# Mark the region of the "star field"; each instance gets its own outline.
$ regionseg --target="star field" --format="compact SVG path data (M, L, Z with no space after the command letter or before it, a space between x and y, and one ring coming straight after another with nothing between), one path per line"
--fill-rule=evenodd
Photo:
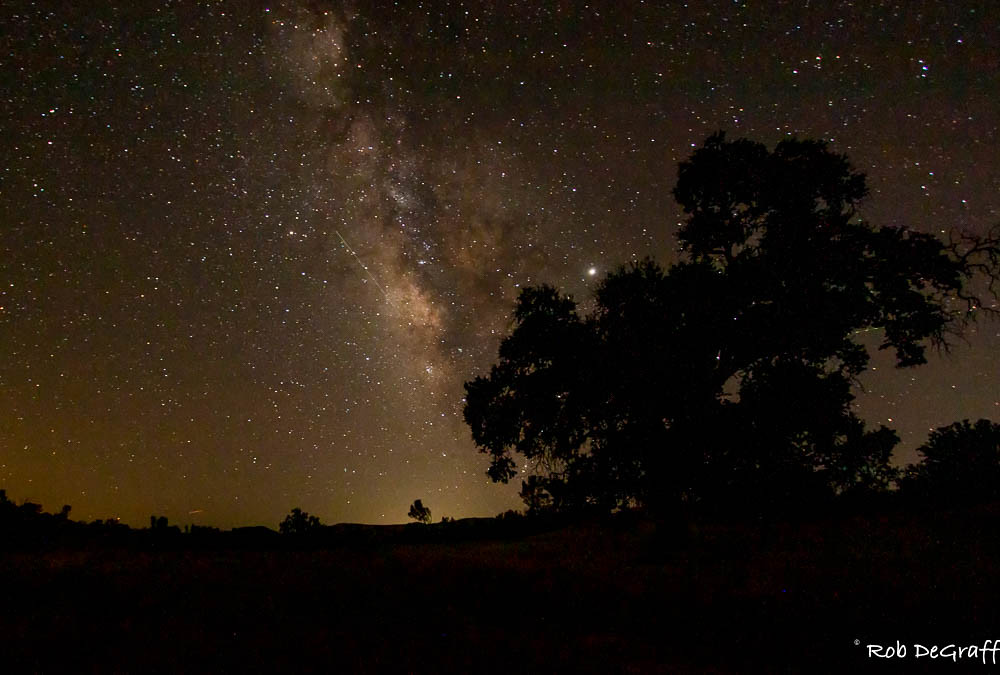
M649 254L669 264L677 257L673 233L681 215L671 195L678 164L718 128L772 145L787 135L825 139L868 175L871 196L859 215L869 221L936 233L957 227L980 233L1000 220L999 24L988 2L828 3L503 3L173 2L77 3L16 0L5 4L0 39L3 165L0 178L0 488L53 509L69 502L77 519L117 517L141 525L154 513L181 523L274 526L294 505L329 521L402 522L416 497L440 516L490 515L517 506L516 487L491 485L462 419L462 382L489 369L520 287L548 281L583 301L606 270ZM1000 326L983 321L950 353L919 369L895 372L887 358L875 358L856 402L865 418L900 430L899 461L910 461L929 429L963 418L1000 418Z

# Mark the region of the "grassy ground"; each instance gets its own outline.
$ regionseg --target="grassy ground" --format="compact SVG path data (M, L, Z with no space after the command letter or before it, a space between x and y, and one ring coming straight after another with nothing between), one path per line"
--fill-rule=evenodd
M648 522L580 525L520 538L451 542L358 544L322 550L149 550L102 548L0 554L0 672L580 672L842 672L847 668L887 672L895 668L961 671L983 667L980 661L946 662L914 659L912 644L973 644L1000 637L997 514L987 508L932 516L854 517L761 525L701 522L678 533ZM884 661L866 658L865 644L896 644L910 644L909 658Z

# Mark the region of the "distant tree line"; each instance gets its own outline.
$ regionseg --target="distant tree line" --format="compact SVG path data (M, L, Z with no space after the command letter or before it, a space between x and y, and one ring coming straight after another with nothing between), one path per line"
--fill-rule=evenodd
M980 294L996 299L1000 274L1000 229L983 236L953 234L947 239L901 227L878 227L858 218L857 208L868 193L865 177L820 141L787 139L771 150L747 139L728 141L722 133L711 136L680 168L673 194L687 215L677 234L682 259L666 270L650 258L614 270L596 287L594 310L582 315L575 300L546 285L523 288L513 310L513 331L500 343L498 359L487 374L467 382L464 415L478 449L491 458L487 474L498 483L522 477L521 495L529 511L612 511L635 507L664 512L685 505L727 510L783 508L841 497L880 494L897 485L911 492L967 494L962 485L985 497L997 471L996 424L963 422L935 432L921 450L925 461L901 474L889 461L899 436L885 425L869 429L853 410L853 391L869 364L869 342L894 353L900 369L925 364L927 348L946 348L977 316L997 313L996 304L984 304ZM975 466L993 465L992 470L958 469L958 464L973 457Z
M72 508L65 504L58 513L46 513L40 504L28 501L18 504L8 498L6 490L0 488L0 550L23 547L34 548L40 547L105 545L160 549L196 546L241 546L266 544L270 539L269 535L278 536L278 532L262 527L245 527L224 531L212 526L187 525L182 528L169 524L167 517L152 515L149 528L133 528L115 518L99 519L88 522L75 521L68 518Z
M12 547L25 546L47 546L101 539L116 538L131 529L114 519L98 520L88 523L77 522L70 519L71 506L65 504L58 513L50 513L43 511L41 505L30 501L25 501L19 504L8 498L6 490L0 488L0 550Z

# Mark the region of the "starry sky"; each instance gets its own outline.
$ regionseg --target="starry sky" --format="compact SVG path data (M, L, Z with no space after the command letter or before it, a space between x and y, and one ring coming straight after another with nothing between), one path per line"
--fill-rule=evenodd
M871 222L938 233L954 226L981 233L1000 220L1000 24L990 1L902 2L548 2L121 1L8 0L0 12L0 488L52 510L71 503L74 519L116 518L141 526L155 513L175 522L227 526L276 523L296 505L328 522L404 523L409 504L419 497L438 518L492 515L519 505L516 485L494 485L462 419L462 384L492 364L520 286L549 282L588 306L592 287L609 268L651 254L667 265L678 259L674 233L681 214L670 194L679 163L717 129L772 145L788 135L825 139L868 175L871 194L860 215ZM1000 420L999 325L981 322L953 350L919 369L895 372L888 354L876 356L856 402L863 417L895 427L903 438L897 460L911 461L929 429L963 418Z

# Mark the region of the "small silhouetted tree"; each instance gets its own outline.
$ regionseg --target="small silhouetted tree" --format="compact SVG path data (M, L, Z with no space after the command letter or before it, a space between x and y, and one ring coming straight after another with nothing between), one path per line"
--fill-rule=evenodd
M408 514L409 517L420 523L427 524L431 523L431 510L423 505L421 500L417 498L410 507Z
M5 489L0 489L0 522L6 521L12 519L17 509L16 504L8 498Z
M922 457L920 462L907 468L900 482L901 491L907 495L925 500L957 503L987 501L1000 499L1000 425L984 418L972 423L968 419L938 428L931 432L927 442L917 450Z
M316 516L306 513L296 506L285 518L279 525L279 530L281 534L297 535L304 534L317 530L321 525L320 519Z

